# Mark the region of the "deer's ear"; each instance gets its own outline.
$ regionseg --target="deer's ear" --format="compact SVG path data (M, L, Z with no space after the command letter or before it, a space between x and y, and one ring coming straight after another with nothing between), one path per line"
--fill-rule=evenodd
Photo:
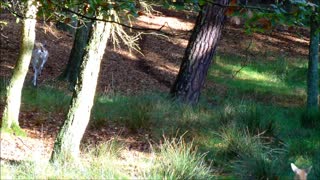
M296 165L292 163L291 162L291 167L294 173L295 172L296 173L299 169L300 168L296 167Z
M306 173L309 174L312 168L312 166L310 166L310 167L306 169Z

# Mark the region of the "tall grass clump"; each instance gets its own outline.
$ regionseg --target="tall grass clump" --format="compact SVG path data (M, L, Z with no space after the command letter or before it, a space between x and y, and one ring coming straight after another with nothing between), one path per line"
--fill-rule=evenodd
M120 157L121 152L124 148L124 145L121 143L116 139L113 139L103 143L93 146L93 148L89 146L85 152L83 156L83 160L89 162L86 167L88 168L89 175L90 179L129 179L129 176L123 171L119 167L119 163L117 163Z
M253 155L261 152L260 150L264 148L266 148L265 147L261 141L261 137L259 135L253 136L249 133L243 130L240 130L234 127L226 127L224 128L223 128L218 132L215 134L220 138L221 142L221 143L217 152L219 156L220 155L224 156L228 159L233 159L239 156L240 155L246 155L251 156Z
M222 108L218 112L219 116L218 117L219 122L222 127L234 126L240 130L243 130L248 132L252 135L262 134L269 137L276 137L278 134L278 128L274 119L273 114L270 110L263 106L250 102L238 102L240 104L228 103Z
M222 167L226 170L232 171L234 175L238 178L247 179L265 179L270 178L272 179L279 176L282 172L278 171L280 167L279 162L283 162L277 158L279 158L286 154L285 150L277 148L272 148L266 143L262 134L254 135L247 131L239 129L233 126L223 128L217 135L221 138L220 144L215 147L216 155L215 164Z
M260 106L256 104L248 104L250 105L245 105L242 109L240 108L238 116L236 123L238 128L239 127L245 129L253 135L262 134L265 136L272 137L276 137L278 133L278 128L272 116L272 112L268 112L267 116L265 108Z
M233 172L235 176L241 179L278 179L287 173L286 172L286 171L289 164L288 161L283 158L284 151L280 149L262 149L261 152L257 153L256 154L252 156L244 155L240 155L237 159L233 164Z
M200 154L197 152L197 148L194 147L192 143L187 143L181 138L176 139L176 138L170 139L164 138L164 142L160 146L157 154L157 158L154 160L153 165L148 173L144 174L146 179L214 179L210 166L207 165L205 161L205 154Z

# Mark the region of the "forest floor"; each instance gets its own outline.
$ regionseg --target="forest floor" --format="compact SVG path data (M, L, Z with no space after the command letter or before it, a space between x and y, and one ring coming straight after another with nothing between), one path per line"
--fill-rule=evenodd
M169 10L161 10L161 13L139 16L136 25L143 27L158 28L165 24L165 28L161 29L167 34L154 35L149 32L144 32L139 40L140 53L123 48L114 49L112 43L109 43L102 62L98 86L98 93L102 94L112 92L127 95L141 94L150 91L168 92L176 76L195 21L195 14ZM280 55L306 58L308 54L308 38L302 30L299 34L297 29L289 31L276 31L265 33L255 33L248 36L241 27L233 25L228 22L223 30L222 37L217 50L218 54L225 54L237 56L263 57L270 62ZM40 152L45 158L49 158L56 135L65 117L64 112L54 113L55 112L45 113L36 109L29 111L20 111L20 125L27 133L27 137L20 137L1 134L1 159L14 160L23 160L32 157L35 152ZM65 83L58 81L57 77L62 73L68 61L68 57L72 47L73 40L70 34L57 30L53 25L38 22L36 40L40 42L46 42L49 53L49 58L39 79L39 85L59 85L62 89L66 87ZM1 14L0 19L7 21L9 25L1 27L0 36L0 76L9 79L18 56L21 24L17 24L13 16L6 14ZM109 126L98 130L89 127L84 137L85 142L94 142L107 140L118 134L127 145L129 150L135 150L135 152L147 152L149 147L144 137L146 132L133 134L124 127L111 124ZM30 85L33 72L30 66L27 77L26 84ZM211 88L222 88L210 82L205 85ZM39 119L49 118L51 121L43 121L39 124ZM3 104L0 104L0 115L2 118Z

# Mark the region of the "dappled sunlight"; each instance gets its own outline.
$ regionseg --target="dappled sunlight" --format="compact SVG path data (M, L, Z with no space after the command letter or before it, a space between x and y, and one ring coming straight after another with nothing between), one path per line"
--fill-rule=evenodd
M280 96L287 96L298 97L300 98L293 98L299 101L306 96L305 88L298 86L288 84L285 79L281 79L275 74L270 73L266 70L273 67L266 67L264 70L267 72L258 72L258 70L253 68L250 66L243 67L240 65L234 65L227 63L225 63L218 61L212 69L210 73L211 78L216 82L228 85L230 87L234 88L243 92L252 92L257 93L263 95L269 94L272 96L278 96L281 100L282 101L286 101L284 97L282 99ZM293 104L297 104L297 102L291 102L293 106ZM278 99L277 97L274 98Z
M306 45L309 45L309 39L307 39L303 37L298 37L291 35L293 34L286 33L281 35L283 36L282 37L286 38L291 41L298 43L302 43Z
M169 28L169 30L178 30L189 31L193 29L194 23L184 21L180 19L173 17L154 16L139 16L137 19L142 22L146 23L146 25L145 25L138 23L140 25L146 27L159 28L162 26L166 27L166 29Z
M289 53L291 50L293 54L298 53L304 56L308 55L308 51L306 48L308 45L308 41L302 38L294 37L294 36L283 33L274 35L273 34L269 35L265 34L255 33L253 35L255 40L254 41L254 42L256 46L255 51L259 53L262 49L272 51L281 51L278 53ZM298 47L297 44L301 44ZM265 47L268 46L267 48Z
M242 67L239 65L224 64L217 62L216 64L220 66L222 68L228 71L234 75L236 75L237 80L238 79L245 80L253 80L265 82L276 83L279 85L280 82L281 84L281 80L279 78L272 74L266 73L260 73L256 70L249 67Z
M153 165L153 162L156 157L156 154L154 153L149 153L141 152L134 150L129 150L125 149L121 151L120 156L121 158L118 159L117 164L130 174L131 178L139 178L139 175L143 173L141 172L148 172Z
M171 65L162 65L162 66L160 65L156 67L159 71L160 70L173 74L171 75L177 75L179 71L179 68L175 66Z
M104 54L108 57L105 58L110 58L111 55L111 58L116 58L115 55L116 54L120 55L124 57L129 60L138 60L138 57L134 54L138 53L142 53L141 52L137 52L134 50L132 50L132 51L128 53L128 50L127 49L117 48L113 48L113 49L109 51L114 52L113 54L106 54L108 53Z

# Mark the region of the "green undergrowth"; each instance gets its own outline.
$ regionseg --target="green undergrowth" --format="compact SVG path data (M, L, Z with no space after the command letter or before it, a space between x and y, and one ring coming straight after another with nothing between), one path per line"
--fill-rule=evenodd
M129 155L123 143L119 143L116 139L110 140L104 143L96 145L90 145L83 149L80 160L70 162L62 159L60 159L52 163L39 159L31 161L19 162L2 162L0 177L2 179L83 179L213 179L214 176L209 165L204 160L205 154L200 154L193 145L184 141L183 138L171 139L164 138L164 143L157 146L154 146L151 153L152 157Z
M225 55L216 56L215 63L211 68L207 79L209 86L204 89L199 105L191 106L172 101L166 94L158 93L143 93L133 96L125 96L117 93L109 94L97 94L92 112L90 124L97 130L104 128L111 123L125 127L133 134L148 134L148 140L154 144L150 157L138 160L132 163L145 168L136 169L134 175L128 173L126 167L118 166L119 160L124 158L115 149L121 149L122 145L112 145L119 148L110 148L110 144L102 146L103 151L96 147L91 147L84 151L85 162L79 165L45 165L41 173L37 172L38 163L25 165L31 167L29 171L25 171L26 167L7 164L5 170L16 178L78 178L107 179L111 178L122 179L140 178L147 179L269 179L292 179L294 175L290 167L290 163L294 163L299 167L306 168L312 165L313 167L308 177L312 179L320 179L320 130L319 111L305 111L307 61L300 59L288 59L280 57L272 61L258 59L249 61L244 65L244 58ZM45 112L67 112L71 94L47 85L36 88L26 87L23 92L23 111L30 111L36 109ZM60 168L69 167L68 171ZM175 138L183 135L183 139ZM0 96L3 100L3 90Z
M274 60L252 59L246 59L242 57L223 55L219 55L215 57L215 62L209 73L208 78L211 81L227 87L227 96L232 97L239 96L249 98L260 101L269 101L273 99L280 101L279 103L295 105L301 105L306 96L305 87L306 89L307 66L307 61L304 59L287 59L283 57L279 57Z
M65 91L61 90L59 90L51 86L41 86L39 87L27 86L23 89L22 98L22 103L23 101L22 108L28 109L26 110L35 109L40 110L46 112L67 112L69 104L70 104L71 97L71 93L66 90Z

